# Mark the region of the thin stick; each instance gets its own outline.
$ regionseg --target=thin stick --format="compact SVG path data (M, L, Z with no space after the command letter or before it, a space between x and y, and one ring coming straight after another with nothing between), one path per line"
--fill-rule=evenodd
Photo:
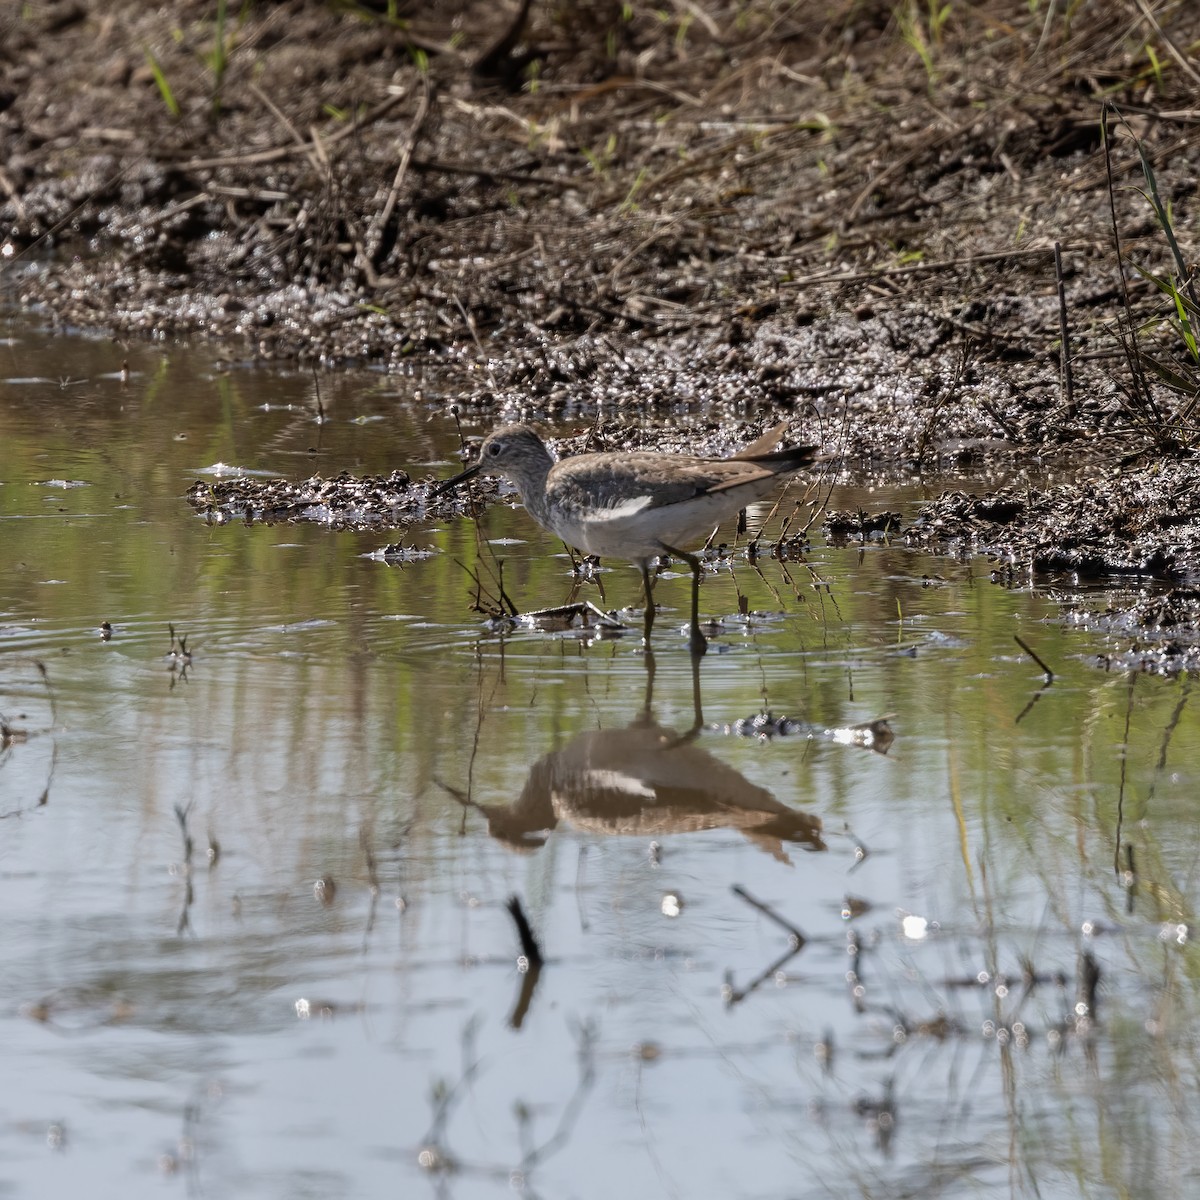
M497 558L496 580L502 606L507 606L510 614L514 618L519 615L519 611L516 606L506 593L504 588L503 579L503 570L504 560Z
M1200 84L1200 74L1191 65L1169 34L1164 30L1156 19L1146 0L1136 0L1145 20L1162 40L1170 54L1181 68L1195 83Z
M366 242L367 253L373 264L377 266L388 224L394 211L400 191L409 168L413 152L430 108L432 92L427 75L417 108L399 158L398 166L383 207L367 231Z
M798 287L821 283L853 283L947 270L951 270L982 263L1002 261L1051 253L1051 248L1043 246L984 253L951 259L912 264L886 269L835 273L820 273L797 279L788 280L781 286ZM1087 248L1068 245L1067 250Z
M1051 682L1055 678L1054 673L1035 651L1018 635L1014 635L1014 639L1019 646L1024 650L1043 671L1046 677L1047 683Z
M489 376L489 380L494 391L499 391L500 387L490 365L490 361L479 337L474 319L469 313L459 296L455 294L454 301L460 312L477 349L482 363Z
M295 125L257 84L249 81L248 88L271 113L291 136L298 149L308 154L311 148Z
M325 421L325 415L320 391L319 378L317 367L314 361L312 366L312 370L314 381L314 387L318 418L318 423L322 425Z
M806 943L806 939L800 931L766 904L753 897L739 885L734 885L732 889L735 894L784 929L794 941L797 948L801 947Z
M47 692L51 713L52 722L57 725L57 717L55 695L54 690L51 684L46 666L41 660L34 660L34 664L42 679Z
M519 896L513 895L508 900L506 906L515 924L523 954L529 969L537 969L543 964L542 952L530 925L524 913Z
M241 155L229 155L206 158L185 159L180 168L187 171L224 167L267 163L290 157L298 151L310 155L316 148L302 138L298 146L289 144ZM363 128L374 123L401 103L408 96L406 92L390 96L361 117L328 134L325 138L326 143L333 144L347 137L360 133ZM156 154L166 158L170 155L170 151L156 150Z
M1062 263L1061 243L1056 241L1054 245L1054 259L1059 307L1061 366L1061 382L1063 390L1067 418L1074 421L1079 414L1074 400L1069 328Z

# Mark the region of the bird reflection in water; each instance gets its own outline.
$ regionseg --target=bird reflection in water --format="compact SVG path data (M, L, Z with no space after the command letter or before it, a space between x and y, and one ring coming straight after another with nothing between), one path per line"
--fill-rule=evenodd
M703 724L698 663L692 660L694 722L683 735L659 725L652 715L654 657L648 650L645 657L647 672L645 699L639 716L626 728L585 731L536 761L517 800L510 805L490 805L459 798L485 816L490 835L518 850L537 849L561 820L589 833L652 836L724 828L735 829L779 861L791 864L785 845L798 845L808 850L825 850L820 819L791 808L696 744Z

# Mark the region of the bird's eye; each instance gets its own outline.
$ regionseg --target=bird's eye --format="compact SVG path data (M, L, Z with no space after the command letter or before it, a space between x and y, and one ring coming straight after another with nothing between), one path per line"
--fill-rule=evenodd
M494 442L489 444L486 450L487 456L496 457L501 453L502 448L499 442Z

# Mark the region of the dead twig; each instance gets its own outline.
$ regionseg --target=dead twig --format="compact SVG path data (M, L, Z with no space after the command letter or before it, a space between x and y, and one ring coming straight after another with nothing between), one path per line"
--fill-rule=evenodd
M1055 677L1054 673L1035 651L1018 635L1014 635L1014 639L1019 646L1024 650L1043 671L1045 675L1047 683L1052 682Z
M727 1007L731 1007L749 996L767 979L774 978L787 962L803 949L806 940L798 930L767 905L751 896L741 886L735 885L732 889L734 893L787 931L789 935L789 944L787 950L758 974L753 980L740 989L734 988L730 971L726 973L724 991Z
M521 958L525 961L518 960L518 967L524 971L540 969L544 961L540 947L525 914L519 897L513 894L506 903L506 907L511 916L516 927L522 950Z
M780 287L794 288L826 283L851 283L866 282L902 276L953 270L984 263L1004 261L1054 253L1051 246L1036 246L999 251L988 252L949 259L907 264L895 267L849 272L826 272L782 281ZM1065 246L1067 251L1088 249L1085 244Z
M1073 421L1078 417L1078 411L1074 399L1072 367L1070 349L1070 339L1062 262L1061 243L1056 241L1054 245L1054 256L1058 303L1059 302L1061 383L1067 419Z
M793 925L768 905L752 896L743 888L739 885L734 885L732 891L740 898L763 914L782 928L788 933L797 949L802 948L807 940L801 932Z
M316 147L297 134L299 145L292 144L274 147L246 154L217 156L208 158L186 158L178 165L182 171L191 171L269 163L290 157L299 151L310 155ZM407 98L407 91L390 96L361 117L328 134L324 139L326 145L333 145L348 137L361 133L363 128L374 123L390 112ZM166 159L172 157L171 150L164 148L154 151L155 157ZM278 114L287 128L292 124Z
M382 208L368 228L365 240L367 255L374 266L378 267L380 255L388 226L391 221L400 191L408 171L414 149L430 109L432 93L428 75L423 77L423 85L416 111L400 154L396 172Z

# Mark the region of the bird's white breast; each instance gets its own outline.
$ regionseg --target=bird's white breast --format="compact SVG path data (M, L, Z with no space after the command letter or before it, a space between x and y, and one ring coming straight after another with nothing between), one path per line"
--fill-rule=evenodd
M549 515L552 529L564 542L587 554L639 561L664 553L664 546L691 550L731 511L727 497L696 497L683 504L654 506L651 495L639 495L624 499L610 506L589 508L585 511L559 509Z

